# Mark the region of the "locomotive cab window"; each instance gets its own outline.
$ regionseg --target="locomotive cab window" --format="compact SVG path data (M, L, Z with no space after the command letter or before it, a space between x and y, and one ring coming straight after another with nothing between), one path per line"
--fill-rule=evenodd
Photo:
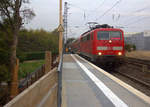
M97 40L111 40L109 39L114 40L121 40L122 39L121 32L119 31L99 31L97 34Z
M111 31L110 34L110 39L115 40L121 40L121 32L117 31Z
M97 34L97 40L109 40L109 32L105 31L99 31Z

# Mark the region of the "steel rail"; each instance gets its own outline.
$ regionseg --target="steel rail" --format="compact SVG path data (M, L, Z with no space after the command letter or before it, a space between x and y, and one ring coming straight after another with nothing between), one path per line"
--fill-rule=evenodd
M138 79L134 77L124 73L117 71L118 74L119 72L119 74L128 78L133 81L137 82L149 88L150 90L150 84L149 84L144 81Z

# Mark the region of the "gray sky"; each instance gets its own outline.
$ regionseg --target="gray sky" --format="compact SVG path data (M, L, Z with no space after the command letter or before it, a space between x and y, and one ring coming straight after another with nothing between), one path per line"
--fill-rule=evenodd
M87 30L87 26L85 24L90 21L95 21L101 24L107 23L108 24L115 26L121 26L126 27L122 29L126 32L140 32L146 30L150 30L150 0L63 0L63 2L67 1L69 5L68 4L69 8L68 22L70 27L68 28L68 32L70 37L76 37L78 36L82 33ZM42 28L49 31L53 30L53 29L58 27L58 23L59 17L58 18L59 12L59 0L32 0L30 6L34 11L36 15L36 16L29 24L25 25L27 28L38 29ZM73 26L81 26L77 28ZM114 5L116 6L112 8L113 4ZM117 4L117 1L121 1L119 2Z

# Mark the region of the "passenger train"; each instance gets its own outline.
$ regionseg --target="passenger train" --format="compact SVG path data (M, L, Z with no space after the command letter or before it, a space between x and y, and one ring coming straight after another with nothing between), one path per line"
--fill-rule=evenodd
M84 33L76 40L72 42L70 46L71 50L71 52L79 54L87 57L92 61L96 62L99 61L103 61L105 62L110 61L114 61L116 57L121 57L125 55L124 42L124 34L123 30L117 28L113 28L113 27L106 24L102 25L96 25L95 27L88 31Z

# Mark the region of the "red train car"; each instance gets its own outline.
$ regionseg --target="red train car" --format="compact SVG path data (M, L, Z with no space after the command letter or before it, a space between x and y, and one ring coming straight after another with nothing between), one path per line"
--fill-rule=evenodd
M74 52L78 52L80 54L85 56L89 58L93 61L97 61L101 60L106 61L111 60L117 57L124 56L124 35L123 30L114 28L107 25L103 26L99 26L81 35L79 39L77 44L73 44L74 47L78 47L76 51Z
M71 48L71 52L74 53L80 54L80 39L79 38L75 40L74 40L70 46L69 47Z

